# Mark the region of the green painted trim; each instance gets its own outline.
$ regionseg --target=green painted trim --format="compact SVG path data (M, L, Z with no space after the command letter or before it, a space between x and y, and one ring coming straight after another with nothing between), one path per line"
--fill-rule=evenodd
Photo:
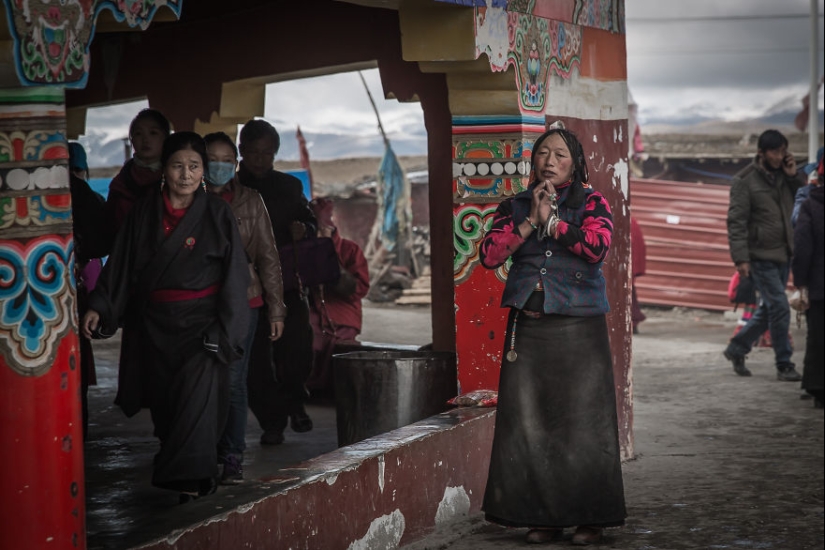
M51 87L39 86L30 88L22 88L0 89L0 104L48 103L57 104L65 104L65 87Z

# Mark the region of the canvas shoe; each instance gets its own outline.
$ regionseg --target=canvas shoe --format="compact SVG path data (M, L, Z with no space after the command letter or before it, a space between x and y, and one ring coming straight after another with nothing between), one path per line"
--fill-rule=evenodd
M222 473L220 483L223 485L235 485L243 482L243 468L240 458L235 455L229 455L224 460Z

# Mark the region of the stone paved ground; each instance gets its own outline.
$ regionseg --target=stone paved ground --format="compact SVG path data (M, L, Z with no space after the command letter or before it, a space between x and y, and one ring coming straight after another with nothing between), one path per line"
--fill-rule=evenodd
M684 549L753 549L798 550L823 548L823 411L814 409L811 400L801 400L799 384L776 381L771 350L758 349L747 359L754 377L738 378L720 354L735 325L735 316L678 309L647 311L649 317L634 342L635 459L623 465L629 518L623 528L611 529L600 548L647 550ZM526 547L523 529L505 529L486 523L479 514L441 527L434 535L404 547L408 550L482 550ZM805 333L794 325L793 332L797 350L804 349ZM554 548L570 547L569 539L543 547ZM803 353L798 351L793 358L801 369Z

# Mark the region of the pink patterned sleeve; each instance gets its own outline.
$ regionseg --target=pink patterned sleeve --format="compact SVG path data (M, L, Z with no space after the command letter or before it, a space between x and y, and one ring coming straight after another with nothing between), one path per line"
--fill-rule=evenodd
M562 221L558 223L556 240L573 253L592 263L597 263L603 261L607 254L611 245L613 228L612 214L605 198L599 192L593 192L588 196L585 208L585 212L581 227L577 227Z
M494 215L491 228L482 240L480 247L480 259L483 266L490 269L495 269L503 265L512 254L524 243L524 239L519 232L512 217L512 207L510 199L500 204Z

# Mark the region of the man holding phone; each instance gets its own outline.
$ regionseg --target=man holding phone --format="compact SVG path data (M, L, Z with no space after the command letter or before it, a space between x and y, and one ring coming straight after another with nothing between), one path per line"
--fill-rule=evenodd
M727 224L731 257L741 278L751 277L760 297L760 303L755 313L747 323L731 340L724 353L725 358L732 362L734 371L741 376L750 376L751 372L745 365L745 357L765 330L769 328L775 356L778 381L800 381L801 377L791 359L793 351L789 338L790 308L785 292L793 249L793 231L791 219L795 193L804 183L797 178L795 158L788 151L788 139L777 130L767 130L760 135L757 145L758 151L753 163L736 175L731 188Z

